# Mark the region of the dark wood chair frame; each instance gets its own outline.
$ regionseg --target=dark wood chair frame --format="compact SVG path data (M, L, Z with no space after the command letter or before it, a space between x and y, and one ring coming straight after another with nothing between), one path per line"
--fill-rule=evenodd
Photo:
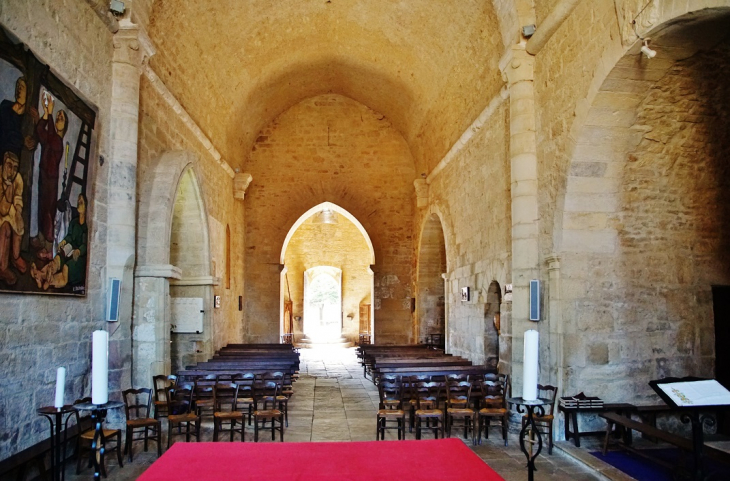
M141 388L137 389L129 389L122 392L123 400L125 405L126 427L126 438L124 451L128 456L128 461L133 462L133 443L136 441L144 441L144 451L148 452L148 444L149 440L155 441L158 449L158 457L162 455L161 448L161 421L150 417L150 413L153 394L151 388Z
M505 374L488 374L480 384L481 389L480 404L477 413L478 420L477 435L473 443L481 445L483 431L487 440L492 419L496 419L500 421L504 445L508 446L508 427L509 411L506 400L509 396L509 376Z
M193 397L194 391L194 384L186 382L178 382L175 386L170 388L167 393L168 405L168 439L167 443L169 449L173 433L173 428L177 425L180 429L184 423L185 426L186 442L189 442L191 435L195 436L198 442L200 439L200 417L195 412ZM191 423L194 424L194 432L191 433ZM181 428L177 435L182 434Z

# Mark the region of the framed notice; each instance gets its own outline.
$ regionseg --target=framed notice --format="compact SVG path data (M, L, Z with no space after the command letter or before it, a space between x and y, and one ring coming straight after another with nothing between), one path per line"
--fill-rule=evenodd
M667 378L660 380L650 381L650 385L667 404L674 407L697 407L730 405L730 392L716 380L712 379L704 379L692 377L684 378Z

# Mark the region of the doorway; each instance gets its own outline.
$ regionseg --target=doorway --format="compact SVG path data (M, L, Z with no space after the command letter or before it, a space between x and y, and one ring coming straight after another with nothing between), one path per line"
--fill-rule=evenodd
M327 266L318 266L306 270L304 274L304 334L315 343L330 343L340 340L342 333L342 271L338 268Z

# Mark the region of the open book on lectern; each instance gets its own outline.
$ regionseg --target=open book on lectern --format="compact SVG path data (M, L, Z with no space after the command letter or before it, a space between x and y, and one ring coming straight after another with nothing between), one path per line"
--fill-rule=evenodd
M716 380L712 379L684 378L669 378L650 382L651 387L670 405L678 407L695 407L725 405L730 405L730 392Z

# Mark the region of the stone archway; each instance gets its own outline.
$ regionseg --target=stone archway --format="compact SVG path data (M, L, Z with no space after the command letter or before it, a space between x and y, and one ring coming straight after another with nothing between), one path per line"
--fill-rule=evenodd
M371 268L375 262L374 248L368 233L358 219L345 209L331 202L324 202L313 207L299 217L289 230L282 247L280 259L282 270L280 277L280 333L285 334L285 314L287 302L292 310L293 323L292 331L295 342L309 343L305 332L304 299L306 271L317 266L327 266L340 271L341 295L341 330L342 338L354 343L365 325L370 333L374 333L374 274ZM335 225L327 225L316 221L323 211L329 211L339 218Z
M730 8L698 11L672 19L643 35L650 36L658 57L648 59L639 53L638 41L613 67L598 90L579 134L569 167L562 214L556 221L556 255L551 264L551 276L560 279L561 292L549 294L562 318L552 329L560 335L558 359L566 361L557 381L574 372L564 382L565 393L588 391L600 397L620 389L637 397L650 394L645 380L664 376L711 375L713 352L710 284L730 282L730 264L723 258L728 234L727 192L730 180L725 163L729 142L717 126L725 123L730 96L721 79L730 74L730 48L726 33L730 24ZM597 381L623 371L634 373L617 379L610 387Z
M190 288L203 300L205 314L203 335L198 343L191 343L191 349L204 356L210 354L212 334L210 316L213 279L210 275L210 254L206 209L197 179L197 157L190 152L176 151L163 154L140 182L137 245L137 266L135 270L135 301L132 331L133 355L133 385L138 386L150 386L152 375L171 373L171 297L183 297ZM195 253L189 260L183 260L187 251L172 244L189 235L195 240L189 245Z
M446 249L444 232L438 214L430 214L424 222L419 244L417 277L416 286L416 303L413 338L418 342L425 342L427 336L436 334L442 337L441 341L445 343L445 324L446 320L445 305L445 285L442 276L446 271Z

